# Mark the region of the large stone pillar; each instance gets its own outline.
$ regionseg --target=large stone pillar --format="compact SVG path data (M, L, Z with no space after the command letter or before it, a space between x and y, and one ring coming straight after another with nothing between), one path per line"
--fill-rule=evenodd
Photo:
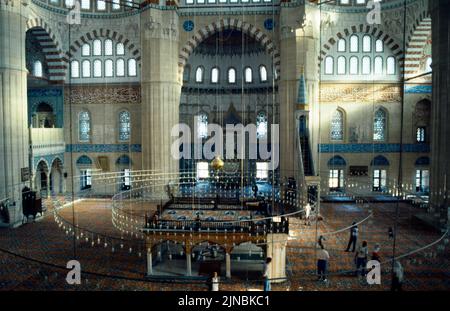
M317 72L318 46L319 16L317 8L309 6L289 7L282 7L280 15L281 31L280 49L281 59L281 68L279 86L280 110L280 165L283 176L294 176L292 170L298 170L298 164L296 158L296 150L295 135L296 127L295 114L299 80L303 67L308 99L311 111L316 108L318 95L318 77ZM309 120L309 127L315 130L310 132L312 154L315 164L317 161L316 149L317 138L316 127L318 130L318 120L310 115ZM316 114L315 109L310 113ZM306 19L301 21L303 15Z
M171 154L172 139L171 134L172 127L179 123L179 103L181 91L181 81L178 70L179 39L178 26L178 17L175 10L166 10L148 9L141 14L142 70L141 90L142 94L142 159L143 169L158 170L165 173L178 172L178 161L173 158Z
M28 149L29 142L27 124L27 73L25 60L26 8L23 4L27 1L10 1L0 0L0 200L9 199L9 205L10 225L14 225L21 220L21 190L25 185L21 178L21 169L29 166Z
M277 283L284 282L286 277L286 247L288 238L288 234L267 234L267 246L266 257L272 258L270 269L270 275L271 283Z
M226 267L226 278L231 278L231 262L230 253L228 252L227 251L225 255Z
M431 205L439 214L442 230L449 225L449 215L448 210L450 206L449 194L450 168L450 146L449 142L450 132L450 101L449 97L450 81L450 44L449 40L450 22L450 2L446 0L432 0L430 3L430 9L432 21L432 48L433 52L432 69L433 73L432 80L432 122L431 155L430 190L431 196L430 201Z
M147 250L147 275L149 276L153 275L152 260L152 251L150 246Z

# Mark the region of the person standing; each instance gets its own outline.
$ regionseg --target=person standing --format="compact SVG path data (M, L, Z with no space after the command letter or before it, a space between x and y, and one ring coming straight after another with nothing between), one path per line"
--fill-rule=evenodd
M402 291L402 285L404 278L404 271L402 266L400 262L396 260L395 259L393 271L393 275L391 289L393 291Z
M377 243L375 246L375 247L372 253L371 260L378 260L376 261L381 262L381 258L379 253L380 251L380 245Z
M309 219L311 211L311 207L310 204L306 204L305 209L305 225L306 225L310 226L311 224Z
M328 251L324 248L323 244L320 244L321 248L318 252L317 256L318 260L317 262L318 276L318 280L326 282L327 280L326 276L327 272L327 268L328 262L330 257Z
M355 256L356 266L356 276L358 276L358 273L361 268L361 275L364 276L366 275L366 269L368 254L368 250L367 241L363 241L361 246L359 248Z
M271 290L270 277L271 262L272 260L269 256L266 260L264 267L264 271L263 275L264 279L264 291L269 291Z
M212 291L219 291L219 278L217 272L214 272L213 276L211 280L212 288L211 286Z
M350 235L349 242L347 247L346 252L349 252L350 250L351 245L352 247L352 252L355 252L356 242L357 244L358 231L358 227L356 224L356 222L354 222L353 221L352 226L350 229Z

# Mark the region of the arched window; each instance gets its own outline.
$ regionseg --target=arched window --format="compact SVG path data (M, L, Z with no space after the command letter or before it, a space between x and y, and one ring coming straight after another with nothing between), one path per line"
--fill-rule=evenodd
M247 83L251 83L253 78L252 69L250 67L246 67L244 72L245 78L245 82Z
M386 74L390 75L394 75L396 71L395 69L396 65L396 62L394 57L393 56L389 56L387 59L386 70Z
M384 141L386 138L386 113L383 109L379 108L375 113L374 115L373 130L373 140L376 141Z
M236 70L233 68L229 68L228 71L228 82L231 83L236 83Z
M363 35L363 52L371 52L372 39L371 38L369 35L365 35L364 37Z
M346 58L343 56L339 56L337 60L337 73L340 74L345 74L346 72Z
M432 71L431 65L432 63L432 59L433 58L429 57L426 59L425 68L426 72L428 72Z
M68 8L72 8L74 5L74 1L76 0L65 0L65 6Z
M93 66L93 76L96 77L101 77L102 75L102 64L101 60L97 60L99 59L95 60L94 59Z
M113 77L113 61L109 59L105 61L105 77Z
M84 60L82 63L82 77L90 77L91 75L91 64L89 60Z
M97 39L93 41L93 55L96 56L100 56L102 53L102 44L101 40Z
M72 61L71 62L71 67L70 69L71 73L71 78L78 78L80 77L80 73L79 62L75 60L74 60Z
M344 116L342 111L338 109L332 115L330 130L330 139L335 141L338 140L343 140L344 132Z
M82 45L81 51L81 55L84 56L90 56L90 45L86 43Z
M197 116L197 132L198 138L206 138L208 135L208 129L207 131L208 123L208 118L207 114L203 113L198 115Z
M42 77L43 75L43 71L42 62L38 60L33 63L33 75L36 77Z
M382 75L383 71L383 60L381 56L376 56L374 59L374 74L377 75Z
M97 9L98 11L102 11L106 10L106 4L105 0L97 0Z
M340 52L345 52L346 50L346 40L344 39L339 39L338 42L337 47L337 51Z
M371 72L371 58L368 56L364 56L362 59L362 74L367 75L369 75Z
M267 70L265 66L263 65L262 64L259 68L260 74L260 81L262 82L266 82L268 79L267 74Z
M349 73L353 75L357 75L358 73L359 68L358 63L358 58L355 56L351 56L349 62L350 62L349 69Z
M125 51L124 44L119 42L118 44L117 42L116 49L116 55L124 55L125 53Z
M121 77L123 77L125 74L125 63L123 59L117 59L116 64L116 76Z
M219 69L217 67L213 67L215 68L212 68L211 73L211 83L218 83L219 81Z
M131 127L131 119L130 112L126 111L121 111L119 114L119 140L122 141L127 141L130 139Z
M89 112L85 111L81 111L79 114L79 140L82 142L89 142L90 138L90 128L91 130L90 117Z
M334 72L334 60L332 56L327 56L325 59L325 74L333 74Z
M137 76L137 64L135 59L132 58L128 60L128 76Z
M195 81L198 83L202 83L203 81L203 77L204 71L203 67L199 66L199 68L198 66L196 70Z
M104 47L105 51L105 55L108 56L114 55L113 54L113 43L111 39L107 39L104 41L105 49Z
M375 43L375 52L379 52L379 53L384 51L384 47L383 42L381 39L377 39Z
M262 139L268 138L267 137L268 127L268 123L266 114L264 112L260 112L257 116L256 122L257 134L257 138Z
M358 41L359 39L357 35L352 35L350 38L350 52L358 52L359 48L359 44Z

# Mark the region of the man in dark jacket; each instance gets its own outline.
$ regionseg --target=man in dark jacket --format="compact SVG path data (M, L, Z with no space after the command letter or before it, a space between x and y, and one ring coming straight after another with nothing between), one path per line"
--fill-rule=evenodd
M350 235L349 242L347 247L346 252L349 252L350 250L351 245L352 247L352 252L355 252L356 242L357 244L358 231L358 227L356 224L356 222L354 222L353 221L352 226L350 229Z

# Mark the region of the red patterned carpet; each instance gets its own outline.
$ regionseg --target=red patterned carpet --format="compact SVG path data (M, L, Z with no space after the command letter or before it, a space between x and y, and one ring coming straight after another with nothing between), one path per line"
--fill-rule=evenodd
M360 232L359 241L367 240L371 251L376 243L380 243L382 261L389 260L392 255L392 240L388 235L388 228L394 226L396 204L390 203L371 204L371 210L361 205L349 204L326 204L320 206L324 221L306 226L302 220L290 218L291 234L287 251L288 282L281 284L273 284L272 290L390 290L390 262L382 265L382 285L369 285L351 274L354 268L353 253L344 252L348 239L348 230L337 234L327 234L365 218L373 211L373 216L359 226ZM140 240L125 237L113 227L111 220L111 202L107 200L92 200L77 203L74 209L68 207L58 212L61 216L83 228L109 236L130 239L122 247L120 241L114 245L91 234L85 242L86 235L76 237L66 233L55 221L50 207L44 218L34 223L30 223L15 229L0 229L0 248L36 260L64 267L69 260L76 259L80 261L82 271L126 278L142 279L145 272L145 251ZM0 252L0 290L207 290L207 284L154 283L83 274L82 285L70 285L65 282L66 271L54 266L44 265ZM404 290L450 290L449 274L450 270L448 242L446 238L442 243L401 260L405 271ZM413 221L411 216L418 211L405 204L401 204L399 222L396 255L404 254L424 246L440 238L439 233ZM316 281L315 268L315 243L317 236L326 235L325 244L330 253L329 281L325 283ZM235 277L230 282L221 284L222 290L245 290L262 288L262 281L249 281ZM140 213L155 206L133 207L133 212Z

